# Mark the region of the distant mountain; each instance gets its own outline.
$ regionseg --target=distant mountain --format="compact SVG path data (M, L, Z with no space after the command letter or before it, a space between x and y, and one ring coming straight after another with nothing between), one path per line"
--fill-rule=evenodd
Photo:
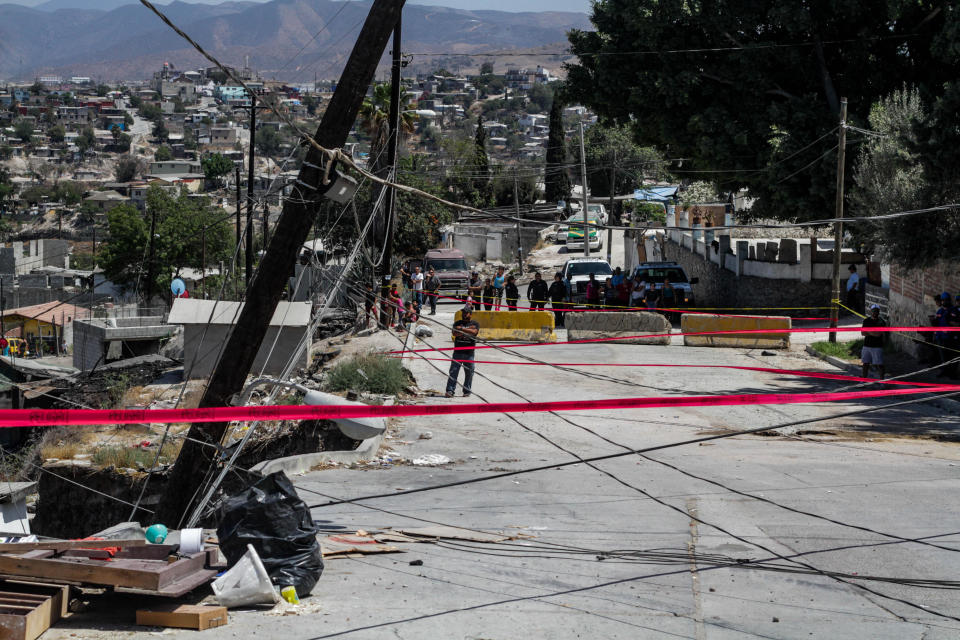
M136 4L136 0L48 0L39 4L35 5L36 9L49 12L61 9L77 9L109 11L128 4Z
M143 78L168 61L180 69L210 64L142 5L126 5L110 10L64 8L51 11L0 3L0 77L29 79L41 73L92 75L104 81ZM273 0L265 3L231 2L215 5L174 2L162 8L166 15L226 64L241 66L248 55L250 66L264 71L267 76L289 81L312 81L315 73L320 79L337 77L371 5L370 1L298 0ZM404 10L404 52L424 55L414 56L414 64L441 63L456 54L527 49L563 42L569 28L590 28L587 14L557 12L519 13L478 10L474 11L408 4ZM71 0L50 0L45 6L53 3L70 4ZM123 0L98 0L102 4Z

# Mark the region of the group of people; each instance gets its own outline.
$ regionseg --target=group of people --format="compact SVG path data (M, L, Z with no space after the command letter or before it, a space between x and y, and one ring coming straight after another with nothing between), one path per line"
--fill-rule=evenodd
M672 319L675 307L683 301L683 292L673 286L668 278L661 283L644 281L639 274L626 274L618 266L611 276L600 282L594 273L589 274L585 289L585 305L576 303L579 293L570 279L565 280L560 272L554 275L553 282L548 285L540 272L536 272L526 291L531 310L544 310L548 301L555 316L557 326L563 326L565 312L577 308L594 310L601 309L630 309L643 308L654 311L661 309ZM516 306L511 306L510 310L516 310Z
M960 293L953 299L948 292L944 292L935 298L939 307L931 318L932 324L936 327L960 327ZM960 356L960 332L954 331L935 331L934 336L934 342L937 348L940 364L944 364ZM943 367L937 375L942 376L957 377L957 363L953 363Z

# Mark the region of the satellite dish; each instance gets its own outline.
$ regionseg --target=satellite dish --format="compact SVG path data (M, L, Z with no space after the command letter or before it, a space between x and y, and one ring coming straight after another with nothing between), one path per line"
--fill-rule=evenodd
M179 278L174 278L171 283L171 291L176 297L180 297L186 290L186 286L183 280Z

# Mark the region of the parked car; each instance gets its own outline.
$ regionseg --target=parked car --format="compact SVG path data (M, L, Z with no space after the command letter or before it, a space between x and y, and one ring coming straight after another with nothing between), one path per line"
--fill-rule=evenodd
M576 258L568 260L564 265L561 273L565 283L569 279L572 291L572 301L578 303L586 303L586 285L589 280L589 274L594 273L596 281L602 283L613 274L613 270L608 262L602 258Z
M588 233L588 239L590 250L598 250L602 248L603 244L603 235L599 226L600 222L598 218L588 218L587 223L589 225L586 230L582 218L579 222L579 226L576 222L570 222L566 238L567 251L580 250L584 250L584 238Z
M455 249L433 249L427 251L423 259L423 269L426 274L433 267L441 283L440 294L450 296L466 296L470 276L470 272L463 253Z
M603 204L588 204L587 207L588 217L595 217L604 225L608 223L608 214Z
M633 273L639 274L640 278L648 283L662 284L664 280L668 278L677 294L676 305L695 306L695 299L692 286L698 284L699 278L689 278L683 266L676 262L647 262L638 264Z

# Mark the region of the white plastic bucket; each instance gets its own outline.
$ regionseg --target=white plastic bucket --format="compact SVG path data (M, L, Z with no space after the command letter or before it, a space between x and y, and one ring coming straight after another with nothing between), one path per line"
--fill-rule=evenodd
M212 583L212 589L220 605L230 608L260 604L274 604L278 602L278 596L266 571L254 548L248 544L246 553L233 567Z
M181 554L193 554L201 552L203 549L202 535L203 533L202 529L196 528L191 529L183 529L180 533L180 544L179 548Z

